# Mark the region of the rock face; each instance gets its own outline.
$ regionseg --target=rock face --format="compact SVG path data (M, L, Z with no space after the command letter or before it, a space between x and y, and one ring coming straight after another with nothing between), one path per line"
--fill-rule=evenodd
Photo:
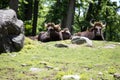
M116 80L120 80L120 73L116 73L113 75Z
M55 44L56 47L61 48L67 48L69 47L65 44L59 43L61 44Z
M21 50L24 44L24 32L23 21L22 21L18 19L17 20L17 16L14 10L10 9L6 9L8 10L0 10L0 53L6 52L10 52L17 51Z
M73 36L71 40L72 43L75 44L80 44L87 43L87 46L92 47L92 45L93 45L91 40L86 37L77 36Z
M86 40L85 39L81 39L80 36L73 36L71 40L72 43L75 44L82 44L86 42Z
M62 80L80 80L80 76L76 75L64 75L62 78Z

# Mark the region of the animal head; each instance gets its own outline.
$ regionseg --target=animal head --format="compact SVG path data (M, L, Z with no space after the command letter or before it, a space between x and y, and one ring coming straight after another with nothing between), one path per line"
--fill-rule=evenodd
M92 28L89 29L89 31L94 31L95 35L97 36L101 36L103 28L106 26L106 23L102 24L104 23L100 21L92 23L92 19L90 22L90 23L92 27Z
M63 40L68 39L72 38L71 37L71 34L68 28L65 28L62 30L61 31L63 39ZM61 36L61 35L60 34L60 36Z
M56 25L53 23L49 23L45 24L45 26L47 30L46 34L47 32L47 36L49 36L51 41L55 41L60 39L59 34L59 33L61 29L59 25L60 24Z
M45 26L48 32L51 31L60 31L61 29L61 28L59 24L55 25L54 23L48 23L46 24L45 22Z
M64 28L62 31L64 33L66 33L71 34L68 28Z
M48 23L46 24L45 22L45 26L48 32L51 31L55 30L54 29L55 24L53 23Z
M61 24L58 24L54 26L56 31L60 31L61 29Z

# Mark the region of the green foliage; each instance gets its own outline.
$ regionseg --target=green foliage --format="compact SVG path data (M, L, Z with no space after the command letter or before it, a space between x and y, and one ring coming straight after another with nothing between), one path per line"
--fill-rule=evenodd
M102 20L106 21L107 25L105 29L105 32L106 40L113 41L120 41L120 26L119 28L120 22L120 15L117 14L118 9L119 11L120 6L117 6L116 2L112 2L109 0L76 0L76 5L75 9L74 22L73 27L74 31L73 32L75 33L81 31L83 31L90 27L89 21L94 18L94 19L98 20ZM39 6L39 10L37 28L37 32L38 34L40 30L41 31L45 30L44 27L44 23L50 22L59 23L63 23L63 20L66 16L68 5L68 1L70 0L40 0ZM23 19L21 20L25 21L25 13L26 8L25 5L30 3L27 1L29 0L19 0L18 9L18 14L17 12L18 19ZM27 35L31 34L32 29L32 25L33 24L27 23L25 22L25 34ZM0 0L0 9L6 8L9 7L9 0ZM31 23L32 23L32 19L31 18ZM90 7L90 11L88 11L89 9ZM62 27L64 27L63 25Z
M44 31L45 30L44 21L46 19L42 18L39 18L38 21L37 29L37 33L41 32L39 31Z
M0 0L0 9L4 9L8 7L9 1L10 0Z
M74 29L75 31L73 32L78 32L78 30L83 31L87 29L88 27L89 29L90 24L89 26L89 21L92 19L101 20L106 21L107 25L105 29L105 34L106 40L120 41L120 28L119 30L120 26L119 28L120 22L120 15L117 14L117 8L118 10L119 6L117 6L115 2L112 2L108 0L104 1L106 0L92 0L92 2L91 2L88 0L78 0L76 9L77 11L77 13L75 15L74 25ZM83 13L83 15L80 14Z
M25 0L19 0L20 3L23 3L27 4L29 3Z
M31 35L32 31L32 23L31 25L32 21L30 20L28 21L24 21L25 34L26 35Z
M102 9L102 13L100 14L103 14L104 20L106 21L107 25L106 30L106 34L107 40L109 40L120 41L120 36L118 35L120 31L118 25L119 27L120 22L120 18L119 20L120 15L117 14L117 10L116 10L118 6L113 2L113 3L109 1L107 1L106 5L105 3Z
M48 14L49 12L49 14L46 15L46 19L45 22L52 22L57 23L55 24L61 23L61 22L63 18L64 16L65 18L67 11L66 13L67 9L68 0L63 0L61 1L57 1L53 4L49 10Z
M49 0L51 1L45 0L40 0L39 5L38 17L37 26L37 35L40 31L44 31L45 30L44 26L46 18L46 16L48 13L50 6L53 4L54 0Z
M19 5L18 9L18 13L16 14L18 14L18 18L24 21L25 21L25 13L24 15L25 11L25 4L27 4L29 3L25 0L19 0L19 2L18 7Z
M44 6L46 5L44 4L40 4L39 10L38 21L37 28L37 32L42 31L44 31L45 30L44 25L45 23L44 22L46 18L44 17L46 16L48 12L48 8Z

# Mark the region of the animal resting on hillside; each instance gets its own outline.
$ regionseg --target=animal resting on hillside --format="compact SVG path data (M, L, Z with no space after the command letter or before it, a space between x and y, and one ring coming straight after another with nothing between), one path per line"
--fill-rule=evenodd
M106 22L104 25L102 21L101 23L101 21L92 23L92 19L90 22L90 23L92 27L89 29L85 31L76 33L75 35L78 36L86 37L92 40L105 40L103 34L103 29L106 25Z
M61 29L60 25L58 25L60 24L56 25L53 23L47 23L49 24L45 24L45 26L47 30L46 32L40 32L40 34L38 36L38 41L46 42L53 41L63 40L70 39L71 35L68 29L66 28L62 30Z

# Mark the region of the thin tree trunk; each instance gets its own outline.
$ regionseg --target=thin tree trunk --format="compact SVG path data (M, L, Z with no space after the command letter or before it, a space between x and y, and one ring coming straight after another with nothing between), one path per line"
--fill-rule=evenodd
M64 28L66 27L66 20L67 18L66 13L63 17L61 24L61 27Z
M18 10L18 5L19 1L17 0L10 0L9 5L10 8L14 10L15 10L16 14Z
M102 5L102 0L98 0L98 4L93 3L89 3L89 7L87 13L85 20L89 22L91 19L97 19L95 20L99 19L100 15L99 14L101 11L102 7L101 3Z
M62 4L67 4L63 6L64 8L63 14L64 13L62 16L64 17L62 17L61 26L63 28L67 27L66 26L67 14L67 10L69 9L65 9L69 7L68 6L69 1L65 1L67 2Z
M32 34L33 36L36 35L37 22L38 14L38 8L39 0L34 0L34 11L33 16L34 14L33 19L33 23Z
M70 32L72 32L72 25L74 20L75 8L75 1L77 0L69 0L69 4L68 9L66 22L66 27L69 28Z
M96 6L98 6L97 10L100 11L102 9L102 5L100 4L102 4L102 0L98 0L98 5Z
M32 14L33 6L32 8L33 2L33 0L25 0L29 3L27 4L25 4L25 20L32 20Z
M93 3L89 3L89 7L87 13L85 20L89 22L92 18L93 20L92 12L93 14Z
M112 41L112 30L110 25L109 28L109 36L110 34L109 40Z
M80 25L80 19L79 21L80 15L80 7L78 10L78 15L76 17L77 24ZM80 28L81 32L83 29L83 27L81 25Z

